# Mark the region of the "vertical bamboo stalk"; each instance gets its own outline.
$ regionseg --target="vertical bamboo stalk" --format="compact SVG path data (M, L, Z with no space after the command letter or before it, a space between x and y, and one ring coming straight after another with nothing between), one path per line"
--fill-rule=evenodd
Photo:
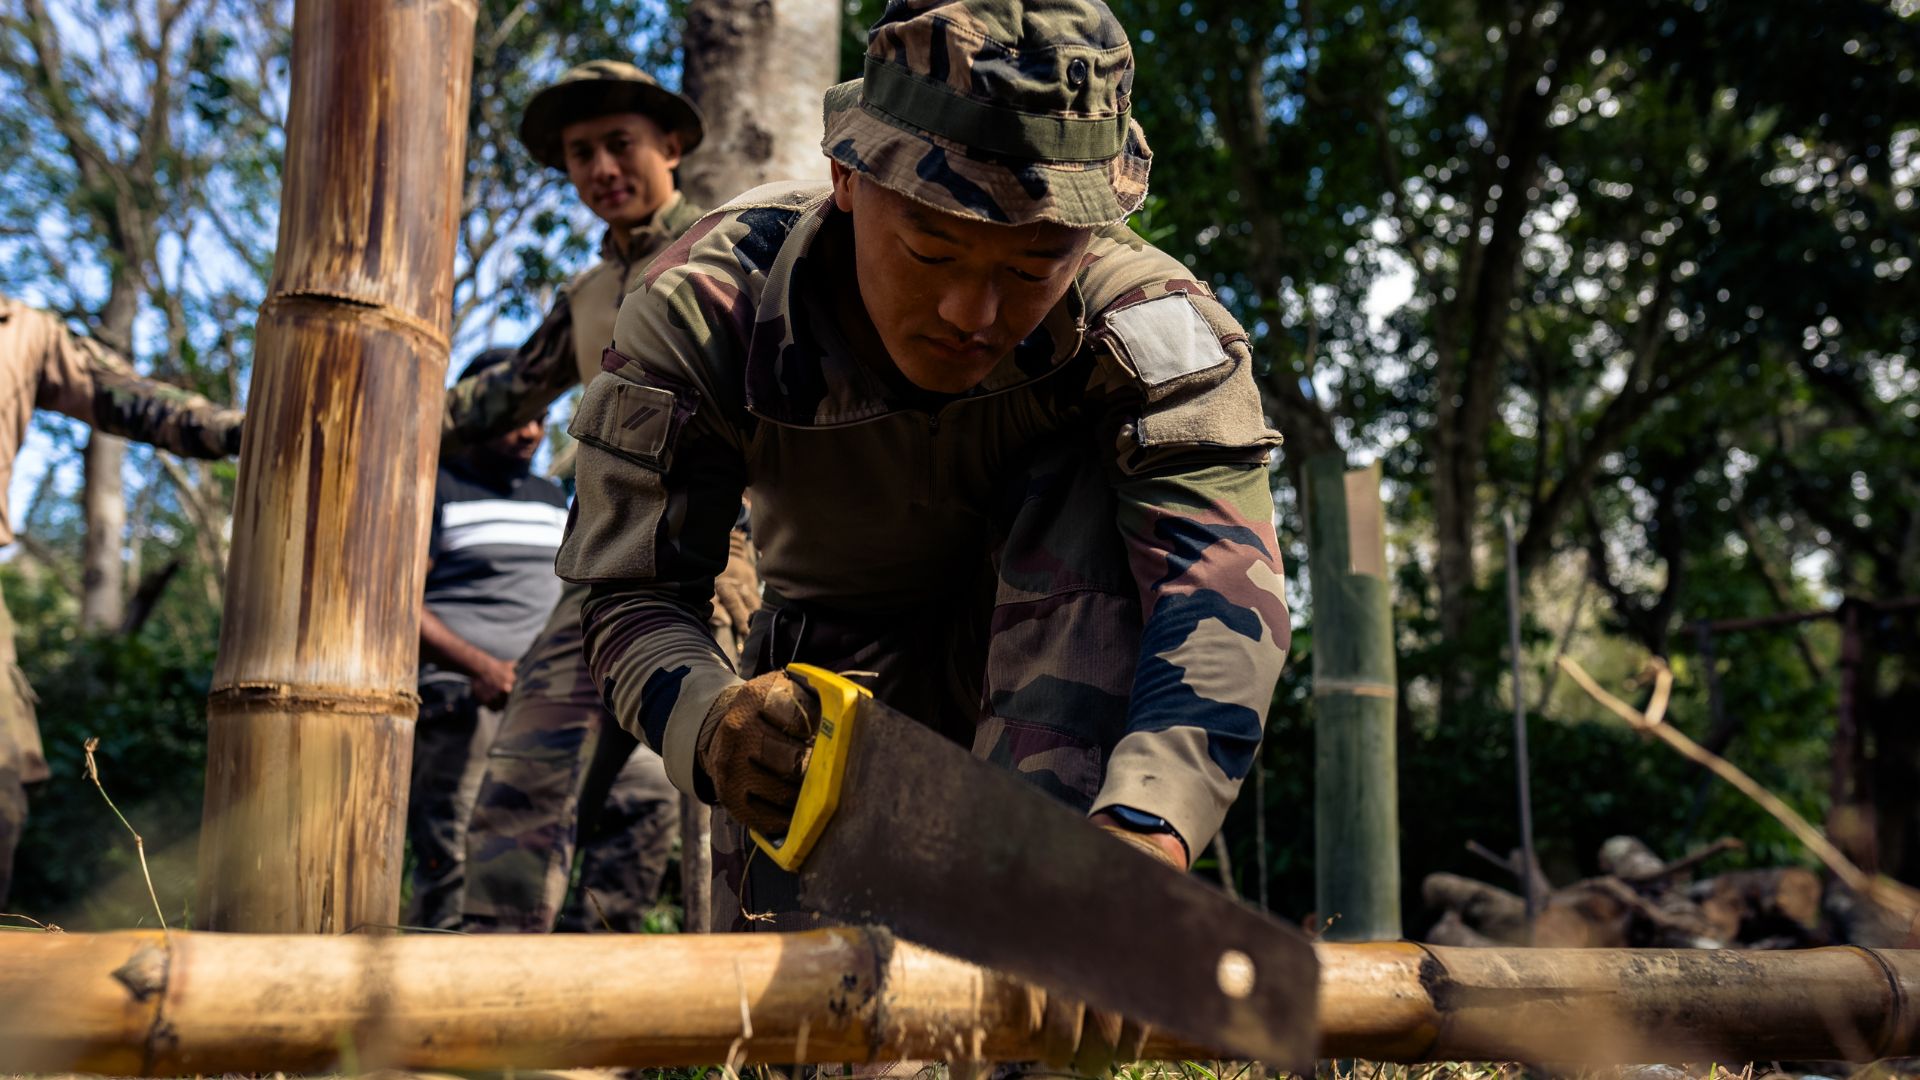
M260 315L219 651L209 705L209 754L196 920L203 928L255 932L339 932L396 921L407 779L414 719L418 621L450 323L452 284L475 0L298 0L295 7L285 182L273 279Z
M1863 687L1864 651L1863 611L1869 603L1848 596L1838 609L1841 631L1836 725L1831 752L1830 806L1825 830L1837 846L1869 875L1880 871L1870 774L1860 722L1860 706L1868 688Z
M1348 472L1343 454L1318 455L1306 462L1315 712L1315 819L1317 907L1322 920L1333 920L1323 936L1336 941L1388 940L1400 937L1395 701L1396 684L1379 465Z
M1515 522L1509 509L1503 512L1506 556L1506 579L1517 798L1521 845L1519 883L1524 895L1527 943L1532 944L1536 911L1546 898L1540 894L1534 869L1538 865L1534 839L1530 786L1530 760L1522 662L1520 577L1518 560Z

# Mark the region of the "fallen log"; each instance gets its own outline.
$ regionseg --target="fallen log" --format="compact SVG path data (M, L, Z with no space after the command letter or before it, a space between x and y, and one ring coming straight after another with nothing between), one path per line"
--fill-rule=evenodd
M140 932L0 935L0 1071L161 1075L317 1071L351 1058L360 1068L489 1069L949 1059L959 1061L1030 1060L1042 1055L1044 996L1018 982L863 928L793 934L469 937L447 935L322 937ZM1803 1059L1867 1060L1920 1053L1920 952L1833 948L1794 952L1465 949L1384 943L1321 946L1320 1054L1408 1062L1463 1059L1574 1063ZM1150 1058L1211 1057L1205 1050L1155 1036L1144 1048Z
M1692 886L1692 895L1719 930L1732 929L1722 935L1730 941L1735 935L1752 940L1787 932L1808 936L1820 930L1823 885L1815 873L1800 867L1779 868L1732 871Z

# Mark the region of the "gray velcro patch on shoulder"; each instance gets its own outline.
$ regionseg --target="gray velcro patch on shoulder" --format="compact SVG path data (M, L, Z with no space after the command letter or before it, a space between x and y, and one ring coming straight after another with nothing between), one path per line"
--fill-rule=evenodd
M1104 316L1120 355L1147 387L1157 387L1187 375L1212 369L1232 359L1211 327L1185 293L1174 293L1119 309Z
M674 432L687 409L679 408L674 392L611 375L600 375L587 388L569 426L569 433L580 442L623 455L662 470L669 465Z

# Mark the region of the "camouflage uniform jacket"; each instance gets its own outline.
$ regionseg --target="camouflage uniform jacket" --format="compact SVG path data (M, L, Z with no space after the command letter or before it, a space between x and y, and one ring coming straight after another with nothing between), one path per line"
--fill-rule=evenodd
M442 456L506 432L545 415L548 405L574 386L588 382L599 372L600 354L611 341L622 297L636 285L647 262L701 216L701 211L677 192L632 239L630 258L616 248L610 231L602 240L600 261L568 282L538 328L519 348L511 361L459 382L447 390L443 420Z
M216 405L198 394L137 376L125 360L93 339L75 335L52 314L0 296L0 492L9 484L14 463L35 408L47 408L91 425L98 431L150 444L184 456L208 458L228 457L238 452L243 413ZM14 535L4 506L0 506L0 544L11 543Z
M1022 456L1045 439L1073 435L1104 458L1120 517L1115 523L1145 620L1122 734L1110 752L1094 810L1119 803L1167 818L1194 847L1211 839L1250 765L1290 638L1266 462L1279 437L1264 424L1244 332L1187 269L1119 224L1100 231L1064 301L975 390L931 413L903 407L844 347L808 258L811 245L835 211L825 185L780 184L758 189L703 219L656 261L621 311L613 350L576 411L579 500L556 566L562 577L595 585L585 611L588 660L616 718L661 751L675 785L695 792L695 736L716 694L739 679L705 632L712 578L728 557L728 530L746 488L763 579L780 597L854 613L933 612L954 581L975 580L992 551L994 512L1022 495Z

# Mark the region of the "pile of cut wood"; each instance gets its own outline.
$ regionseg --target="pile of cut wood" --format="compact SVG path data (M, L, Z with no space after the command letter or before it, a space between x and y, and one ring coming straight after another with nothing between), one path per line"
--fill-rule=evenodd
M1833 943L1851 938L1847 924L1824 915L1821 876L1800 867L1738 870L1694 881L1694 871L1712 856L1742 846L1727 838L1680 858L1665 861L1637 837L1619 836L1607 840L1598 854L1602 875L1554 888L1535 863L1527 876L1536 902L1531 944L1543 947L1794 948ZM1435 873L1423 881L1423 900L1439 917L1424 937L1428 943L1461 946L1527 945L1526 901L1519 893L1456 874ZM1504 859L1475 844L1471 850L1506 870L1517 883L1522 858L1517 852Z

